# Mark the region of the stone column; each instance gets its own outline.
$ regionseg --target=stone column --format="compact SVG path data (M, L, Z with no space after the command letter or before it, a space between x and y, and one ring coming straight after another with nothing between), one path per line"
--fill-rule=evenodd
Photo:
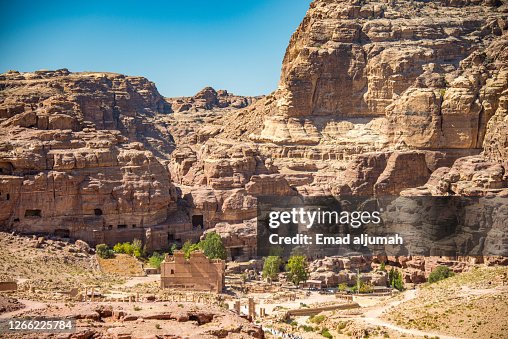
M238 300L234 302L234 311L238 314L240 314L240 301Z
M94 302L94 289L92 286L91 292L91 296L90 301L93 302Z
M85 288L84 297L84 302L86 302L88 297L88 288Z
M139 292L136 292L136 302L139 302Z
M254 319L255 317L255 305L254 300L251 296L248 300L248 314L251 319Z

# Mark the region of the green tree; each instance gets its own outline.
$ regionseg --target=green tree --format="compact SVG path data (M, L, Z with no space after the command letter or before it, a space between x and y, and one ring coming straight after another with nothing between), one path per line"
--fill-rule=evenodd
M96 254L101 258L106 259L113 258L114 256L114 252L105 244L99 244L97 245L96 246Z
M282 262L281 258L277 256L269 256L265 258L263 268L262 274L263 278L268 278L272 280L276 280L280 271L280 266Z
M403 290L403 286L402 275L400 271L393 268L392 267L389 273L389 285L393 288L397 289L397 290L401 291Z
M431 272L428 279L429 283L432 283L445 279L454 275L454 272L450 270L450 268L446 266L438 266Z
M157 252L154 252L149 258L148 260L150 265L151 266L158 269L161 265L161 263L164 259L165 257L164 253L161 254Z
M189 240L187 240L182 247L182 250L184 253L185 258L189 259L190 257L191 252L199 250L199 248L198 244L193 243Z
M199 242L199 247L209 259L220 259L225 260L227 255L225 247L219 234L211 232L206 234L205 238Z
M380 265L379 270L380 271L386 272L385 262L383 260Z
M132 255L133 255L137 258L139 258L145 255L143 248L142 241L138 239L134 239L132 243Z
M299 285L300 282L307 280L308 275L307 270L307 264L305 256L296 255L290 257L286 266L286 270L288 273L288 279L296 285Z

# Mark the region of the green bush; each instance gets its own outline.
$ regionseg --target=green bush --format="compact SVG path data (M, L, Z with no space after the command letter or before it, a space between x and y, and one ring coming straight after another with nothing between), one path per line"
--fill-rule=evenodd
M133 255L134 249L132 244L128 242L123 242L125 243L119 243L114 246L113 249L115 253L122 253L130 255Z
M158 252L154 252L149 258L148 260L150 265L151 266L158 269L160 268L161 264L164 259L165 255L163 254L159 254Z
M346 283L340 283L338 286L338 291L343 292L345 292L346 291L348 287Z
M327 328L323 328L321 332L321 335L326 338L331 339L334 337L332 336Z
M198 244L195 244L188 240L189 241L186 241L182 247L182 250L184 253L185 258L190 258L190 256L191 252L199 250L199 248Z
M303 329L306 332L310 332L314 331L314 328L311 326L305 325L301 325L299 328Z
M359 285L360 285L358 290L358 284L355 284L351 289L352 292L358 292L359 290L359 293L369 293L373 292L373 289L371 285L366 283L362 281L360 281Z
M220 235L214 232L206 234L205 238L198 243L199 247L209 259L220 259L225 260L227 255L226 254L226 250L221 238Z
M114 252L105 244L98 244L96 247L96 254L101 258L105 259L109 259L114 257Z
M324 315L314 315L316 316L311 316L309 319L309 321L313 323L318 324L322 323L326 318Z
M269 256L265 258L263 266L262 274L263 278L268 278L272 280L276 280L280 271L280 266L282 263L282 259L276 256Z
M359 292L362 293L372 293L373 291L373 286L372 288L371 284L361 282L360 284L360 288Z
M450 268L446 266L438 266L431 272L428 279L429 283L433 283L450 277L454 275L454 272L450 270Z
M113 250L115 253L124 253L123 250L123 244L121 243L116 243L118 244L114 245Z

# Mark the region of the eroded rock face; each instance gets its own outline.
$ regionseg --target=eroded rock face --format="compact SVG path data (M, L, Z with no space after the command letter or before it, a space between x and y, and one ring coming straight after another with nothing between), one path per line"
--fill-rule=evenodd
M275 95L277 102L276 116L265 119L264 128L253 136L253 140L315 144L326 141L326 129L319 128L324 117L329 121L353 121L363 116L363 125L377 118L382 118L381 123L371 127L373 134L382 134L392 146L418 148L451 149L468 149L481 148L489 120L499 105L501 93L506 90L505 58L506 4L480 1L453 3L437 1L415 3L407 1L388 2L354 1L314 1L301 24L292 37L284 58L279 88Z
M494 195L503 196L508 196L508 184L505 167L501 164L487 159L483 156L473 156L458 159L451 168L447 167L442 167L433 172L426 184L415 189L404 190L401 194L406 196L417 195L450 195L473 196L490 196Z
M160 247L166 245L153 238L150 228L164 224L170 212L176 210L176 194L164 159L174 147L171 141L152 121L155 115L169 113L169 106L158 93L154 85L144 78L105 73L71 73L65 70L51 72L19 73L13 72L1 75L2 99L0 106L0 124L2 131L0 138L0 166L2 174L0 181L1 227L26 232L55 233L63 237L79 238L94 244L104 242L112 244L137 238L147 240L148 246Z
M225 90L219 90L217 91L211 87L205 87L192 97L168 98L167 100L174 112L182 112L204 110L211 110L215 108L225 108L229 107L238 109L246 107L257 100L257 98L251 97L236 96L236 95L229 93Z

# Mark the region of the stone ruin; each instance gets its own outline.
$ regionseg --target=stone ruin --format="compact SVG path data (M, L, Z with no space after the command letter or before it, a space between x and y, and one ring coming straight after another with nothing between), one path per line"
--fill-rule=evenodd
M208 259L203 252L199 251L192 252L189 259L186 259L182 251L176 251L173 256L166 256L165 260L161 263L161 288L174 288L205 291L210 291L218 293L222 292L225 285L225 261L216 259L212 260Z

